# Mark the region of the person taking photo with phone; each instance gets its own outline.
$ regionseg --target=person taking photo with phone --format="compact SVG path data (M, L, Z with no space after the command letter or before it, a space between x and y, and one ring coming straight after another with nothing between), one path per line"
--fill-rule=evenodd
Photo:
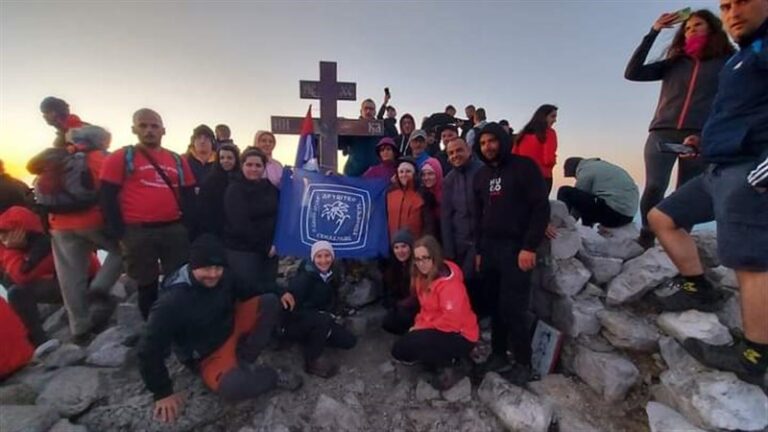
M625 78L631 81L662 81L661 92L644 150L646 184L641 199L641 214L643 227L639 241L646 248L654 245L654 235L648 227L647 215L649 210L661 201L667 188L675 161L679 159L677 188L703 172L705 165L701 158L678 158L676 154L660 152L658 145L662 143L681 143L689 135L699 133L710 111L718 85L718 76L728 58L733 54L734 50L717 17L707 10L696 10L688 15L684 10L672 13L663 13L656 21L630 59L625 72ZM675 27L680 24L663 59L646 64L647 58L654 42L662 30Z

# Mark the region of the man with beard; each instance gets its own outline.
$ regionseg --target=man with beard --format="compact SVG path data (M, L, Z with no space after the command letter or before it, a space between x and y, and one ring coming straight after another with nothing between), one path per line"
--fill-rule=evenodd
M494 306L491 316L492 324L492 354L485 366L486 370L501 370L509 367L507 348L511 344L516 368L515 373L523 382L530 376L531 352L530 332L525 317L531 294L531 272L537 264L536 251L543 240L550 217L550 210L545 183L541 172L533 161L510 153L510 136L496 123L488 123L477 134L479 157L486 165L480 168L474 179L475 212L476 216L475 234L477 251L476 268L483 276L484 291Z

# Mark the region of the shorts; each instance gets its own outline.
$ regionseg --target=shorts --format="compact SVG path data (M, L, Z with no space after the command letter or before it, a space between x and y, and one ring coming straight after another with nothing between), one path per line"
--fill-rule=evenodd
M735 270L758 271L768 271L768 193L758 191L747 183L747 176L757 165L758 161L727 165L710 165L703 174L691 180L659 204L657 209L669 216L679 228L687 228L714 220L716 224L718 243L718 254L722 264Z

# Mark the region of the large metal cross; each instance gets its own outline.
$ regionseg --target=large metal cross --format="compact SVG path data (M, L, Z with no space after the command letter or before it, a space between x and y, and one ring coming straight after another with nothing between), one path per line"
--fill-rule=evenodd
M356 100L356 82L337 82L337 62L320 61L320 81L300 80L300 99L320 99L320 119L314 119L314 130L320 135L319 150L319 161L322 171L331 170L337 172L337 153L339 136L384 136L383 120L357 120L337 118L337 101L341 100L352 101ZM302 117L271 116L271 131L276 134L297 134L301 132Z

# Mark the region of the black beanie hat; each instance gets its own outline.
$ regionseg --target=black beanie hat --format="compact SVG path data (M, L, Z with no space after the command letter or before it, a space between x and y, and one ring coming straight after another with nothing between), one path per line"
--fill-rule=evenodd
M215 236L211 234L203 234L196 239L192 244L190 250L190 258L189 262L191 270L194 269L211 266L227 266L226 251L222 242Z

